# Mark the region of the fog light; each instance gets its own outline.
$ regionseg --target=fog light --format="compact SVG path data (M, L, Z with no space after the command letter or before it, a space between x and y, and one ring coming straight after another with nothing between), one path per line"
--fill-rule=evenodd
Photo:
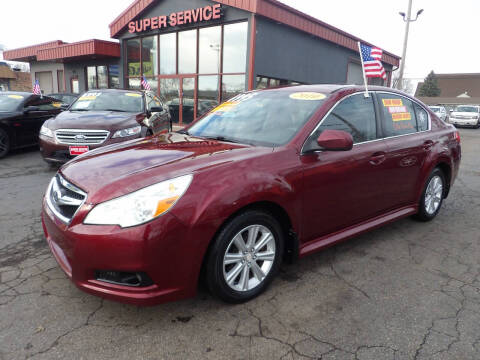
M153 285L153 282L147 274L143 272L127 272L104 270L95 270L95 276L96 280L113 284L125 286L136 287L145 287Z

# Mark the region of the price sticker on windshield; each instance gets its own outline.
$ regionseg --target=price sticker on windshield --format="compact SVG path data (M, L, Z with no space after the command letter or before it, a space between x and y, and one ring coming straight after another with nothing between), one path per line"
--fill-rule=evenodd
M314 101L322 100L326 98L326 95L322 93L312 92L296 92L298 93L294 93L290 94L290 98L295 100Z
M24 97L19 95L8 95L9 98L16 99L24 99Z
M90 101L94 100L99 96L102 94L100 92L94 93L96 92L87 92L89 93L85 93L81 98L80 96L79 101Z
M134 97L141 97L141 94L133 93L125 93L125 96Z

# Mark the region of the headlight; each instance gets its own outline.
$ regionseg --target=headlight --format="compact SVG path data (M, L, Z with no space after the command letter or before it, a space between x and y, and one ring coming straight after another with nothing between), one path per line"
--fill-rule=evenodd
M100 225L118 225L124 228L139 225L147 222L163 214L173 207L177 201L181 198L188 188L193 178L193 174L180 177L165 181L142 189L115 199L104 202L97 205L90 211L84 221L85 224Z
M128 137L136 135L140 133L141 131L141 126L136 126L134 127L120 130L114 133L113 138L117 138Z
M53 131L44 125L43 124L40 130L40 134L47 137L52 137L53 139Z

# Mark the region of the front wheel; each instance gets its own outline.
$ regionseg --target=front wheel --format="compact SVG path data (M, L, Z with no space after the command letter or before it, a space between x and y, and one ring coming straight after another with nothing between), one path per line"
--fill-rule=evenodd
M7 155L10 149L10 139L9 135L7 131L1 128L0 129L0 158L1 158Z
M206 282L211 292L226 302L239 303L252 299L262 293L273 279L279 268L283 257L284 237L281 226L276 219L269 214L259 211L247 211L232 219L220 232L217 236L207 259Z
M421 221L429 221L434 219L438 214L442 205L444 197L446 185L445 176L443 172L440 169L436 168L431 174L426 183L425 189L423 191L419 204L419 212L415 216L415 218Z

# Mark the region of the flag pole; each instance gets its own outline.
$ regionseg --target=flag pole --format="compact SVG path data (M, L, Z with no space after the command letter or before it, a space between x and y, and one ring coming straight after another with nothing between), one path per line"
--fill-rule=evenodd
M363 57L361 49L361 43L359 42L357 42L360 55L361 62L362 66L362 71L364 80L365 90L365 97L368 98L369 96L368 85L365 71Z

